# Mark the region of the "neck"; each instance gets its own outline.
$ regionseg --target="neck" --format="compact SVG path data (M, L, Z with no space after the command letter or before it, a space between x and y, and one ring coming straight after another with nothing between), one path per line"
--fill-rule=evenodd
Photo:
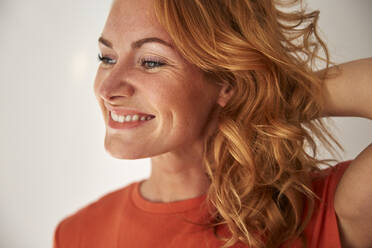
M210 184L207 176L205 173L200 154L192 154L195 156L191 156L189 152L187 156L180 156L173 153L169 153L151 158L151 175L147 180L143 182L140 188L140 192L145 199L155 202L170 202L184 200L196 197L206 193ZM180 154L186 154L185 152Z

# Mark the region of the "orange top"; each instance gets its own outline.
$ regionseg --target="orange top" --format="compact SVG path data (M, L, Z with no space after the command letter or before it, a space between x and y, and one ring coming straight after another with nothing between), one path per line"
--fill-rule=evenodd
M224 242L216 238L213 231L195 223L202 223L207 217L205 205L205 195L187 200L169 203L156 203L145 200L139 193L139 181L107 194L99 199L62 220L56 228L54 236L54 248L120 248L124 247L139 248L149 247L154 248L175 247L179 248L204 247L220 247ZM341 177L352 160L348 160L338 164L333 167L322 170L324 177L313 181L313 190L323 201L317 201L311 220L305 230L309 248L332 248L341 247L336 217L333 204L335 189ZM301 247L299 241L291 247L296 248ZM237 243L234 247L248 247Z

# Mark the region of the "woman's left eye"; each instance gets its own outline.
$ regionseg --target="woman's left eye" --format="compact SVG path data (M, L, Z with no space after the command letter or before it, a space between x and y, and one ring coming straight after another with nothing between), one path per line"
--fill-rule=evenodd
M163 61L156 59L148 59L144 58L140 60L141 67L142 66L146 68L145 69L149 70L158 68L159 67L166 65L167 64Z

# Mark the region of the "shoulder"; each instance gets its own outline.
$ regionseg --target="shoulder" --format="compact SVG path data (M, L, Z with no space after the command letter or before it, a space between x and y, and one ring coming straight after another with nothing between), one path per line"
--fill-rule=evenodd
M319 199L315 199L313 213L310 221L305 228L305 233L309 243L310 247L340 247L340 242L339 231L338 229L336 215L333 202L337 186L340 180L352 161L353 160L347 160L325 169L322 169L320 172L313 175L312 186L313 191Z
M340 162L335 165L322 170L321 170L319 174L315 174L312 181L312 185L314 193L319 197L319 199L315 199L318 210L323 210L328 212L333 211L334 213L334 201L336 193L336 190L343 176L349 167L353 160L349 160Z
M128 201L131 189L135 186L136 183L132 183L122 188L107 193L96 200L83 207L72 214L66 217L61 221L57 225L54 236L55 247L75 247L76 243L81 243L83 238L96 234L109 231L119 225L118 220L120 219L120 215L124 206ZM63 244L63 246L59 245L56 244Z
M371 234L372 228L372 180L372 144L370 144L354 159L340 181L335 194L334 204L337 215L339 225L343 244L348 247L372 247L372 238Z

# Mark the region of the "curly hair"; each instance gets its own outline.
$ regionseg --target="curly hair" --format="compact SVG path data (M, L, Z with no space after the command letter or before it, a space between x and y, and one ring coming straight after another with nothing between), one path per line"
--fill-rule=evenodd
M317 26L319 11L307 11L302 1L242 0L156 0L155 5L155 12L158 19L170 35L176 47L186 60L200 68L210 81L222 85L227 85L234 90L234 94L218 115L218 126L213 134L204 143L204 159L206 170L211 182L207 196L212 206L213 228L226 224L232 236L220 238L226 241L224 247L229 247L239 241L252 247L276 247L301 237L303 242L305 238L303 232L312 215L317 197L313 192L311 186L312 178L321 170L320 163L329 166L335 159L320 160L316 158L318 151L317 138L333 155L335 150L328 137L343 151L342 147L327 129L325 122L321 119L324 105L324 81L331 63L326 45L319 36ZM323 74L318 71L319 62L323 63ZM304 217L304 205L306 201L308 211Z

